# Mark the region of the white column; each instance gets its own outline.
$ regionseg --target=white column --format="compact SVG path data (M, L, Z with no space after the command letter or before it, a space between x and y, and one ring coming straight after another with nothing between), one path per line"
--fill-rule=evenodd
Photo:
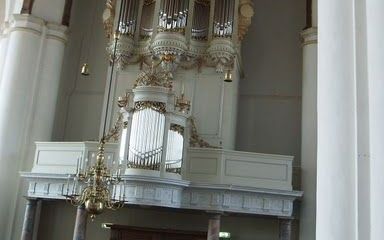
M354 2L346 0L335 1L331 0L323 0L318 3L319 16L318 63L318 94L317 99L318 111L317 122L318 126L317 185L317 196L316 239L321 240L357 240L357 173L356 124L356 93L354 41Z
M301 35L303 42L303 57L302 110L302 134L301 157L301 189L305 193L300 206L300 239L315 240L316 234L316 192L317 148L317 27L313 27L303 31Z
M384 33L382 25L384 21L384 2L381 0L366 0L367 52L367 67L369 98L369 126L370 130L369 134L370 150L370 201L371 215L370 213L371 236L370 240L378 240L383 239L384 233L384 206L383 202L384 196L384 176L383 172L384 168L384 84Z
M42 53L42 59L39 68L39 80L36 90L36 96L33 111L33 116L30 123L31 129L31 134L27 143L30 147L28 156L34 156L35 147L34 144L35 141L47 141L51 140L53 130L54 118L56 107L63 61L65 47L67 40L67 27L65 26L50 23L46 25L45 32L44 49ZM24 169L29 169L32 165L32 161L28 161L26 165L24 165Z
M15 207L18 185L18 172L22 163L22 159L27 128L27 120L30 115L30 104L33 100L33 90L35 86L36 74L36 70L39 59L44 23L41 19L24 15L15 15L10 24L7 54L5 60L0 88L0 162L3 167L0 168L0 193L1 197L0 206L0 239L7 239L11 228L13 211Z
M34 154L34 141L49 141L51 137L57 99L58 86L60 81L61 69L66 39L66 27L48 23L40 18L29 15L21 15L15 14L12 18L8 29L9 33L7 37L6 54L0 83L0 164L7 167L0 168L0 194L2 198L0 202L0 239L9 239L12 234L21 230L20 226L12 226L14 217L21 217L22 213L16 210L17 200L22 194L19 187L19 171L30 170Z

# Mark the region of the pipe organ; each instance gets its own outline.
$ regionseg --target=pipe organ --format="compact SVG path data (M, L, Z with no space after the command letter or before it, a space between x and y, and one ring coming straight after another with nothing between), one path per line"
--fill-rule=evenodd
M240 16L237 7L245 5L244 0L116 0L116 6L121 6L115 10L114 22L118 27L118 32L111 36L108 48L109 54L113 57L112 50L116 46L115 62L118 68L116 75L116 94L126 92L124 99L113 112L119 112L119 116L124 119L124 128L121 135L120 146L120 162L127 167L126 174L133 174L181 178L189 147L221 149L219 148L233 149L236 123L238 81L240 77L240 66L236 58L241 43L236 35ZM227 77L223 82L224 70Z

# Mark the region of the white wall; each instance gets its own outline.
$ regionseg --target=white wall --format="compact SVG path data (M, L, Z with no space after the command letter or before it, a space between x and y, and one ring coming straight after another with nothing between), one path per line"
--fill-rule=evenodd
M182 230L201 231L207 231L208 223L208 214L197 212L192 212L184 213L176 211L160 209L154 209L134 208L130 207L114 211L109 211L102 215L97 217L94 222L88 221L87 234L87 239L98 240L104 240L109 239L109 230L100 228L102 223L114 223L124 225ZM37 240L67 240L72 238L76 208L64 202L44 202L43 205L38 236ZM227 216L223 216L221 230L231 232L232 236L231 240L278 240L278 221L273 219L262 219L253 217ZM73 218L73 221L68 220Z
M300 165L301 107L301 85L302 53L300 39L300 33L305 25L305 0L254 0L255 12L250 29L243 43L242 49L245 78L241 80L240 85L238 122L237 133L237 149L254 152L282 154L295 156L294 166Z

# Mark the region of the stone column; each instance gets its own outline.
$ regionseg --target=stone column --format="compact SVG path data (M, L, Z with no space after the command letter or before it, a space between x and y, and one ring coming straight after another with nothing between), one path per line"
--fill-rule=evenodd
M308 240L315 240L316 230L316 194L317 148L317 27L312 27L303 31L301 34L303 42L303 51L302 106L302 133L301 156L301 188L304 192L304 196L300 206L300 225L300 238Z
M0 50L0 100L0 112L5 113L0 115L0 163L8 168L0 168L0 194L2 198L0 202L0 239L15 239L20 237L21 231L20 221L23 215L23 208L21 204L22 192L18 175L19 171L29 171L33 163L35 141L47 141L51 140L52 131L56 108L58 89L65 46L67 39L67 27L60 24L64 10L65 0L50 1L46 0L30 2L36 4L24 14L20 14L23 1L10 1L13 15L8 14L7 20L9 20L1 37ZM32 11L31 15L26 13Z
M221 216L218 214L214 215L212 215L209 220L208 227L207 240L219 240L220 228L220 220Z
M38 201L35 199L27 199L27 203L25 213L22 230L21 236L21 240L33 240L35 225L36 216L37 204Z
M86 238L86 234L87 220L88 214L85 209L84 205L82 205L77 208L77 209L75 225L74 230L73 240L85 240Z
M323 240L357 240L357 173L356 122L356 98L355 55L354 2L343 0L339 1L329 0L318 1L319 16L318 55L317 123L317 188L316 239Z
M293 228L292 223L293 225L293 220L291 219L279 219L279 240L294 240L293 235Z
M208 229L207 240L219 240L220 230L220 218L221 218L220 214L217 214L210 216L208 223Z

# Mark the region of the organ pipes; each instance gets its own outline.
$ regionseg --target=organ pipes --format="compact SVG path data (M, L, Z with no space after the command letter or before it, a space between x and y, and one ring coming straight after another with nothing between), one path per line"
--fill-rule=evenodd
M185 28L187 24L188 14L189 0L161 0L160 8L159 13L159 20L158 27L160 31L177 31L184 32Z
M192 37L193 39L202 40L206 40L208 36L209 18L210 12L210 8L209 1L199 0L195 0L194 11L193 21L192 26Z
M119 28L120 34L126 35L133 36L135 32L137 21L139 5L139 0L122 0L122 10L121 15L119 21Z
M216 0L215 4L214 15L213 33L215 37L231 37L233 32L234 10L235 4L235 0Z

